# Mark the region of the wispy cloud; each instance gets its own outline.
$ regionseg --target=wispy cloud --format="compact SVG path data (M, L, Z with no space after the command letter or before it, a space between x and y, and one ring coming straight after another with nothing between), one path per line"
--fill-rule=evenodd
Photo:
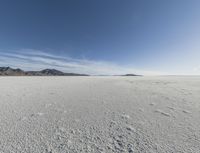
M60 70L64 72L82 73L94 75L104 74L108 75L119 74L133 73L146 75L150 75L161 74L158 72L148 71L144 71L128 67L119 66L119 65L110 62L102 61L96 61L84 59L77 59L69 57L64 56L64 57L56 55L51 54L43 51L30 49L23 49L19 50L15 50L4 52L0 51L0 66L7 66L21 68L25 70L39 70L47 68L52 68Z

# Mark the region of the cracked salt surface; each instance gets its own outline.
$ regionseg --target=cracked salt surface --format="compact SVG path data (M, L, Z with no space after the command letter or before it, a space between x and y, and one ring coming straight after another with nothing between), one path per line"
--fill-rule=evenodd
M63 153L67 152L72 153L86 152L109 153L165 153L170 152L197 153L200 149L200 128L199 111L200 105L199 101L200 97L200 77L98 77L1 77L0 80L0 110L0 152L6 153L12 152L19 153L23 152L46 153Z

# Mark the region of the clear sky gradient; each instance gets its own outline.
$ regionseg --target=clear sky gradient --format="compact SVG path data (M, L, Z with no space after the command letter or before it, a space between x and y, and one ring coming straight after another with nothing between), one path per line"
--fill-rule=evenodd
M118 74L129 73L152 74L173 74L192 75L200 74L200 0L17 0L5 0L0 2L0 66L6 66L19 67L25 69L37 70L44 68L56 68L66 72L74 72L94 74Z

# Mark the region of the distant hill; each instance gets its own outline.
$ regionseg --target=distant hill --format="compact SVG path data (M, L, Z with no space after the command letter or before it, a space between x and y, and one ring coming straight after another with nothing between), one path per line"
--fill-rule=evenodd
M131 74L126 74L124 75L121 76L141 76L143 75Z
M141 76L143 75L133 74L126 74L122 75L113 75L116 76Z
M15 69L8 67L0 67L0 76L88 76L87 74L83 74L71 73L65 73L61 71L59 71L55 69L46 69L39 71L24 71L20 69Z

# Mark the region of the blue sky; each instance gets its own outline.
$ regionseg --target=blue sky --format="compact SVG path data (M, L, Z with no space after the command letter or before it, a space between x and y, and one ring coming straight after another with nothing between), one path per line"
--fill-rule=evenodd
M0 66L7 66L18 67L29 70L36 70L46 68L55 68L67 72L73 72L95 74L121 74L126 73L155 74L180 74L187 75L200 74L200 0L100 0L29 0L8 0L6 1L0 1Z

